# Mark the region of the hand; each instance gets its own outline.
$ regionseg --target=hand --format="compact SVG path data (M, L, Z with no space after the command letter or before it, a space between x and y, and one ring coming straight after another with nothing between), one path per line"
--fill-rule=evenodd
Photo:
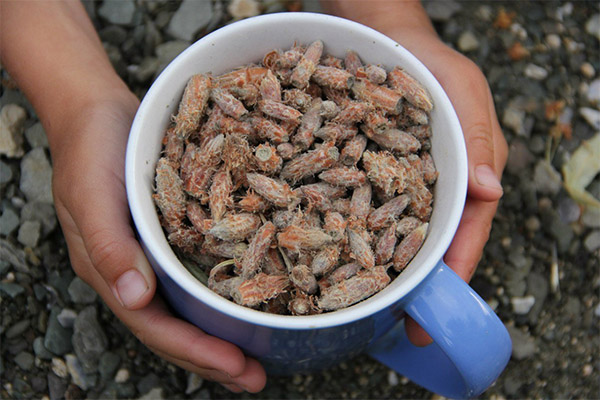
M468 282L473 274L481 257L484 246L488 239L492 221L500 198L503 192L500 183L500 178L507 159L508 148L497 119L491 94L486 79L476 65L467 58L443 44L438 37L419 1L373 1L367 2L335 0L322 2L325 9L334 14L357 21L378 30L398 42L424 63L442 85L454 106L462 127L467 147L469 171L467 200L460 224L451 245L443 260L463 279ZM407 318L406 329L409 338L415 345L424 346L432 340L414 320Z
M68 245L71 263L76 273L96 290L113 311L144 344L161 357L204 378L218 382L230 390L256 392L264 388L266 377L263 368L256 360L247 357L234 345L206 334L196 327L171 315L160 298L155 295L156 283L155 276L135 236L131 224L124 182L124 170L125 150L129 129L139 101L128 91L89 107L78 118L67 125L67 131L60 143L53 143L54 180L53 185L56 210Z

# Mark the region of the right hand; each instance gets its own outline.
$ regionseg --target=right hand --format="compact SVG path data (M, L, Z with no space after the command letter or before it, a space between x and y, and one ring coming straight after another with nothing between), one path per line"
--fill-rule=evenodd
M143 343L159 356L206 379L218 382L233 392L258 392L265 386L266 376L262 366L254 359L247 357L234 345L218 338L210 336L191 324L173 316L156 292L156 278L135 236L131 223L124 182L125 152L129 129L139 103L133 93L122 91L84 108L76 119L62 126L68 130L60 135L60 143L51 143L54 168L53 189L56 209L68 246L71 263L77 275L96 290L112 310Z

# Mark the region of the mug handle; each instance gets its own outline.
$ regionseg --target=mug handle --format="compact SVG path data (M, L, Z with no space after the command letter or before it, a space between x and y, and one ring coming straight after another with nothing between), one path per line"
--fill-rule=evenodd
M499 376L509 361L512 345L508 332L498 317L480 296L441 260L439 266L408 295L408 299L402 306L406 313L412 317L435 341L426 347L415 347L407 338L402 320L372 346L368 352L374 358L428 390L450 398L472 398L484 392Z

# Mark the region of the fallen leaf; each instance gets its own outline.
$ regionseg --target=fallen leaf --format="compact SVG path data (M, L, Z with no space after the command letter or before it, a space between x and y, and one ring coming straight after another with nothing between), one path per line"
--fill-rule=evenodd
M573 199L584 206L600 209L600 201L589 193L585 189L600 171L600 133L597 133L592 139L583 142L579 147L572 155L570 159L562 168L565 188Z

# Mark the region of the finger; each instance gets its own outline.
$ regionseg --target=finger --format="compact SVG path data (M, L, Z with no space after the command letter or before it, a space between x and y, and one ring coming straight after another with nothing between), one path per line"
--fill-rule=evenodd
M410 316L405 316L405 330L408 338L410 342L414 345L418 347L423 347L430 344L434 341L421 326Z

